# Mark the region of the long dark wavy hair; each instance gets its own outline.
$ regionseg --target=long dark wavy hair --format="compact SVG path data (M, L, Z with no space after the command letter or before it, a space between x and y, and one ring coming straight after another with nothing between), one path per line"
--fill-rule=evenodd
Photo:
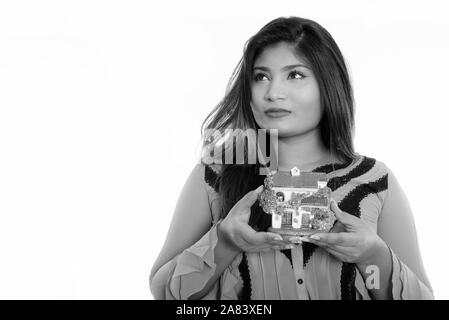
M232 128L245 130L249 128L255 129L259 128L255 120L250 106L252 71L254 62L260 53L268 46L282 42L292 45L298 55L305 58L315 75L319 86L320 96L320 103L324 110L322 118L319 124L321 136L324 144L332 154L347 160L355 159L355 154L353 146L354 120L354 112L352 88L344 58L336 43L327 30L314 21L298 17L280 17L269 22L245 43L243 56L234 71L228 84L225 96L211 112L204 121L201 128L204 141L211 141L206 133L207 129L214 129L222 131ZM264 176L259 175L259 164L223 164L217 184L222 207L222 217L226 216L235 203L245 194L263 183Z

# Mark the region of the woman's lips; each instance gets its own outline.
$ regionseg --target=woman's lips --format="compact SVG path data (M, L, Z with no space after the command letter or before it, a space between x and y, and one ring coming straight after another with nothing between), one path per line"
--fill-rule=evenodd
M268 117L273 118L279 118L289 116L291 112L290 111L282 110L269 110L271 111L266 111L265 113Z

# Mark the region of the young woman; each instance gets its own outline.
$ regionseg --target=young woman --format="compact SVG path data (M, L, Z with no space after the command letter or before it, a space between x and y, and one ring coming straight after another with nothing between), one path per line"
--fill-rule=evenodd
M353 148L354 109L351 84L342 54L330 34L316 22L298 17L282 17L268 23L246 43L244 54L229 84L227 94L204 122L205 129L278 129L278 171L290 171L294 166L301 170L326 173L332 193L331 209L338 219L330 232L303 238L300 244L286 243L274 233L267 232L267 215L261 211L257 201L265 176L259 174L260 164L237 164L209 165L202 162L195 167L188 178L178 201L165 243L153 267L150 278L150 287L155 299L433 299L433 294L422 264L413 217L406 197L393 173L384 163L373 158L356 153Z

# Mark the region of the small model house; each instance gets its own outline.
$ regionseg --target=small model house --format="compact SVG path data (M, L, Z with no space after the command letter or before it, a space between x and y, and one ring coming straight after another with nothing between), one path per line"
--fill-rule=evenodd
M313 172L300 172L298 168L293 168L290 173L286 172L274 172L266 178L264 191L259 199L264 211L272 215L272 232L277 230L290 234L291 232L300 231L304 234L310 233L311 230L319 231L326 227L323 223L329 216L330 195L331 191L327 186L327 177L325 173ZM329 222L333 224L334 220Z

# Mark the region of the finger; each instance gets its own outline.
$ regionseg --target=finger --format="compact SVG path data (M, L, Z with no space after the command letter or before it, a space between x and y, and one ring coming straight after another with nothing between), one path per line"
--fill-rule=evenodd
M283 238L280 234L269 232L260 232L259 230L259 233L263 233L267 234L270 238L270 241L273 242L278 242L287 243L287 241L283 239Z
M315 240L325 243L329 245L351 246L353 246L357 243L358 239L358 238L351 233L345 232L341 232L337 233L319 233L311 235L309 238Z
M272 245L274 243L282 241L282 237L279 235L266 232L257 232L249 236L249 240L254 243L257 244L268 244Z
M240 246L244 252L258 252L266 249L267 250L271 249L272 247L273 246L267 243L260 244L258 245L251 242L249 242L243 238L241 238L240 241Z
M327 243L316 240L306 236L300 238L302 242L311 243L321 247L327 247L328 245Z
M261 193L263 189L263 184L256 189L249 192L242 197L239 201L240 204L245 208L249 208L254 204L257 199L259 194Z
M243 232L242 231L242 236L245 241L254 245L259 245L269 243L273 241L282 241L282 237L279 235L275 233L265 232L257 232L249 226L245 226Z
M242 224L241 227L242 236L247 239L256 239L256 241L260 241L264 243L267 242L285 241L281 235L277 233L271 232L257 231L253 229L250 225L246 224Z
M316 240L308 238L306 240L306 238L302 240L305 242L309 242L314 244L322 248L328 252L335 256L339 259L342 260L344 256L344 247L332 245Z
M274 240L270 242L271 245L283 247L292 244L292 242L285 240L280 241L276 240Z
M286 245L279 245L273 246L273 249L276 250L284 250L293 249L294 247L294 245L293 244L290 244Z
M351 252L351 250L349 250L353 247L347 247L338 245L330 244L316 240L314 240L309 238L301 240L304 242L307 242L312 243L326 250L334 250L334 251L339 253L344 256L349 256Z
M355 217L346 212L342 211L338 206L335 200L333 199L332 198L331 205L331 210L334 212L337 219L340 222L344 225L352 225L356 224L359 220Z

